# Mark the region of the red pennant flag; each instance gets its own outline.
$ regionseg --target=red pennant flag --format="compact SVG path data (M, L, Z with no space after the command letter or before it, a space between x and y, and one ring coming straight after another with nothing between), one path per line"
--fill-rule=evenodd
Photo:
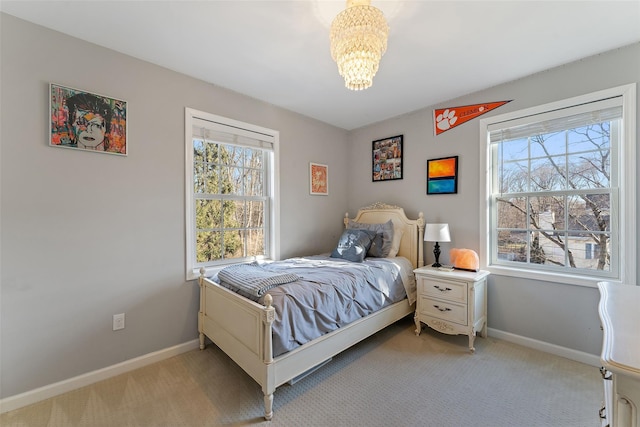
M499 107L511 101L512 100L503 101L479 104L465 106L451 107L443 109L434 109L434 130L436 136L459 125Z

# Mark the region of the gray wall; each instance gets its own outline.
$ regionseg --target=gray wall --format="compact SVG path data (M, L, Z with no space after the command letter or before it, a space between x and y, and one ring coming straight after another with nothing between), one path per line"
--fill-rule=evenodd
M276 107L8 16L0 13L0 89L1 93L0 154L0 370L0 397L11 396L197 338L198 291L195 282L185 282L184 227L184 107L190 107L281 131L281 257L328 251L336 242L345 210L354 215L358 207L377 201L401 205L412 218L423 210L428 221L446 221L451 224L453 243L443 246L445 262L450 247L478 248L478 128L477 119L434 138L430 108L349 133ZM600 335L596 312L597 296L595 289L492 276L489 289L489 327L594 354L599 353ZM48 147L48 82L75 87L129 101L129 156L125 157ZM445 103L449 106L508 99L515 100L495 112L502 113L639 80L640 45L635 45ZM404 180L371 183L371 140L400 134L405 135ZM425 196L426 158L460 155L460 185L458 195ZM308 162L329 164L331 193L328 197L308 195ZM126 312L126 330L111 332L111 315ZM431 245L426 245L426 261L432 261Z
M328 251L338 238L347 201L347 188L337 184L346 180L347 158L341 154L348 140L346 131L59 33L1 14L1 134L1 223L1 310L0 397L7 397L108 366L197 338L198 283L185 281L184 154L184 107L189 107L280 131L281 199L281 257ZM49 81L129 101L129 153L127 157L48 147L48 87ZM330 196L309 196L309 161L330 165ZM126 312L126 329L112 332L112 314Z
M353 211L359 206L374 199L390 202L402 206L413 216L422 211L427 222L449 222L453 241L442 245L441 261L448 262L448 250L453 247L479 250L479 223L477 212L482 208L478 176L480 172L479 157L481 145L478 118L434 137L432 109L506 100L513 101L483 116L487 117L547 103L633 82L640 83L640 43L629 46L585 59L447 102L350 132L349 139L349 210ZM488 326L498 330L592 354L599 354L601 349L601 335L597 309L599 296L596 288L565 285L492 275L489 279L488 304ZM403 180L371 183L371 141L399 134L404 134L404 175ZM426 195L426 159L459 155L459 186L457 195ZM434 262L433 244L425 244L426 262ZM640 199L636 194L636 204Z

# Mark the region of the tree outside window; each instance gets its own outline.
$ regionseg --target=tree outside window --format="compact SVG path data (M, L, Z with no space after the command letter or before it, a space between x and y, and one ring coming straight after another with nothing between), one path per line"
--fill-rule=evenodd
M507 261L591 270L610 270L611 226L610 222L611 200L611 120L561 131L534 135L501 142L495 151L499 192L496 196L497 208L497 238L498 258ZM597 257L587 256L586 243L600 248Z
M198 263L261 256L265 256L265 231L264 165L262 149L236 146L198 139L194 139L194 183L196 222L196 259Z

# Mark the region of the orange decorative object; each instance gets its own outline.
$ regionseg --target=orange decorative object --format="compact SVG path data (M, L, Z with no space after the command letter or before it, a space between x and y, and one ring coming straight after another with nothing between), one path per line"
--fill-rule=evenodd
M433 117L434 119L434 132L435 136L486 113L503 105L512 101L508 100L506 101L502 101L471 105L444 108L442 109L434 109Z
M460 249L452 248L450 251L450 259L452 264L455 269L477 272L479 271L479 257L477 253L473 250L469 249Z

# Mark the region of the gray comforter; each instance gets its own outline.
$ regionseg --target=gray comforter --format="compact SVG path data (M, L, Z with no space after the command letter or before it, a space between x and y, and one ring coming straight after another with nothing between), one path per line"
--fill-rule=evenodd
M273 355L277 356L398 301L408 297L411 304L415 299L415 281L413 276L411 263L405 258L368 258L362 263L351 262L325 256L313 256L302 258L294 258L261 265L265 270L275 273L286 273L298 275L299 280L272 288L268 292L272 297L276 315L273 327ZM224 286L258 302L263 303L264 296L257 298L238 289L214 276L213 280Z

